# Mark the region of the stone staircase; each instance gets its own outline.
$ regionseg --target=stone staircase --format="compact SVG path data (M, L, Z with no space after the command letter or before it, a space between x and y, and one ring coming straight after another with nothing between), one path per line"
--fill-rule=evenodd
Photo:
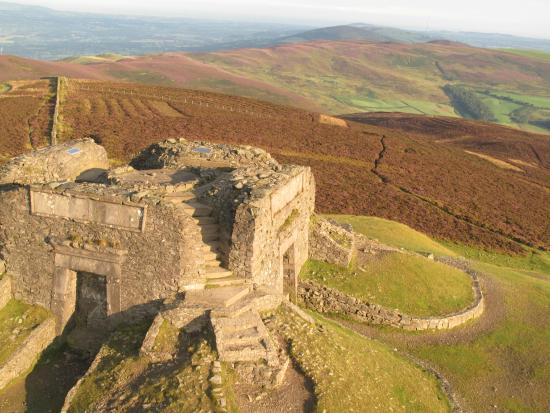
M206 282L204 287L208 288L223 287L243 285L246 281L240 277L235 277L231 271L223 267L220 257L220 228L216 218L212 216L212 208L197 201L194 194L188 191L167 194L164 199L174 203L176 207L184 212L195 220L199 228L202 239L202 245L198 245L205 258L205 276Z
M204 309L208 315L213 328L220 360L228 362L258 362L265 361L269 367L285 372L287 365L280 362L280 351L271 338L259 314L262 309L273 306L272 296L267 292L252 291L252 287L241 278L235 277L231 271L223 267L220 257L220 228L216 218L212 216L212 208L197 201L193 193L188 190L166 194L164 199L175 204L177 208L193 218L196 222L203 242L198 246L205 257L205 289L187 291L183 303L173 310L164 313L164 317L168 317L174 325L183 328Z
M277 349L272 340L258 312L252 309L231 313L227 316L218 316L211 314L211 323L213 327L216 339L216 345L220 359L227 362L257 362L263 360L267 362L269 366L275 367L279 365L279 361Z

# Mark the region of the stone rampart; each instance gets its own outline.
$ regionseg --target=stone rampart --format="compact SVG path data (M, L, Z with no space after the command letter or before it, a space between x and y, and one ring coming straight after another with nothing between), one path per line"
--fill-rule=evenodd
M332 223L319 217L313 217L310 227L309 241L310 245L310 250L309 257L314 260L321 261L345 267L349 265L352 259L355 246L355 240L354 233Z
M443 330L453 328L479 317L483 313L485 303L477 275L474 271L468 268L467 271L473 280L472 286L475 297L474 302L464 310L449 315L438 317L414 317L393 309L389 309L373 303L369 303L353 297L334 289L309 281L302 281L299 286L298 294L300 299L309 307L322 313L329 313L344 314L360 321L375 324L386 325L407 330ZM446 260L446 262L464 266L463 262Z
M53 318L49 318L34 329L21 345L9 358L4 364L0 366L0 389L2 389L14 379L25 372L30 369L44 349L52 342L56 335L55 326L55 322Z

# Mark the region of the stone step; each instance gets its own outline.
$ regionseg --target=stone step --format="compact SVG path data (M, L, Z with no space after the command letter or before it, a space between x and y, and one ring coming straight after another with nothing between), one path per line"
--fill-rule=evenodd
M202 247L205 252L209 252L207 251L214 252L218 252L221 244L219 240L212 240L214 241L210 241L204 242L204 245Z
M225 347L230 346L240 346L253 345L261 342L262 336L256 327L252 327L248 329L227 334L222 337L223 342Z
M221 281L221 279L226 279L230 278L234 274L230 271L221 267L207 267L206 270L205 278L208 280L212 280Z
M205 260L207 266L209 266L211 262L215 262L213 261L220 262L220 257L221 255L217 252L213 251L212 252L210 248L206 249L204 248L199 249L202 253ZM212 266L217 266L213 264L212 264Z
M220 353L220 359L226 362L254 362L263 359L267 359L267 354L265 347L260 343L254 343L256 344L240 345L230 345L221 349L217 348Z
M221 227L217 224L199 224L199 227L202 234L219 234L220 228Z
M242 278L231 276L232 277L227 277L219 279L207 279L206 286L208 288L212 288L230 286L234 286L241 285L245 284L245 280Z
M216 224L217 223L217 219L215 217L211 216L205 216L203 217L194 217L195 221L200 225Z
M202 290L188 291L185 297L185 305L204 305L216 308L224 308L233 305L247 295L250 291L250 287L246 285L244 286L235 286L215 288L211 288Z
M188 201L191 201L196 199L195 195L191 192L177 192L173 193L165 194L164 199L170 202L177 204Z
M217 241L220 239L220 235L219 232L214 232L216 233L201 233L202 239L205 242L213 241Z
M218 317L233 318L239 317L248 312L255 309L255 298L252 293L244 297L240 300L230 306L222 308L212 310L210 314L214 317Z
M248 311L237 317L233 318L221 317L216 317L211 314L211 318L215 333L221 338L234 333L244 331L251 328L258 328L258 327L262 321L259 315L253 311Z
M212 208L208 206L195 201L190 201L177 205L181 208L186 212L193 217L201 217L210 216L212 212Z

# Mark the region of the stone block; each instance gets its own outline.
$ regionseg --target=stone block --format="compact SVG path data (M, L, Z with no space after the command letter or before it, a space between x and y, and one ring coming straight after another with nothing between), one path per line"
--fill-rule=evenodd
M41 149L16 157L0 168L0 184L33 184L68 181L74 181L82 177L88 179L104 173L109 167L106 150L90 139L83 139Z

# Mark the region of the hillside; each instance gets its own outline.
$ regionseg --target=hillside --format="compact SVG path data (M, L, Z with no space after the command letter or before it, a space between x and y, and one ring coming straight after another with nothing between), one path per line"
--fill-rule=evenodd
M312 166L316 176L318 188L317 209L323 212L378 216L399 221L439 238L508 251L523 251L518 242L548 249L550 244L547 218L550 214L547 163L533 167L516 164L518 170L503 168L453 145L441 145L428 135L410 134L381 127L351 123L349 129L319 123L319 114L248 99L165 87L155 87L106 82L69 80L62 88L59 139L65 140L90 136L107 148L111 157L116 160L127 160L140 149L161 139L176 137L255 145L267 149L279 159ZM548 147L543 145L536 152L545 160L548 156ZM22 131L16 138L27 143L28 136ZM542 137L525 133L532 143ZM0 141L14 140L12 135L1 135ZM538 175L527 171L531 168L538 171Z
M286 45L268 49L251 49L192 55L198 59L235 73L283 87L319 103L325 110L333 113L387 111L450 116L465 116L538 131L548 130L546 121L550 118L550 61L534 56L528 57L502 51L474 48L454 42L434 42L419 44L320 41L315 42ZM465 90L468 98L456 99L448 92L450 87Z
M539 53L522 53L473 48L459 43L437 41L419 44L373 43L362 41L315 41L307 43L296 43L261 49L248 49L196 54L174 53L133 57L117 55L84 56L57 62L44 62L12 57L0 57L0 81L60 75L89 79L118 80L148 84L189 88L249 97L310 110L340 114L344 113L385 111L448 116L460 116L498 123L536 132L550 133L550 61ZM345 26L331 29L336 35L362 29Z

